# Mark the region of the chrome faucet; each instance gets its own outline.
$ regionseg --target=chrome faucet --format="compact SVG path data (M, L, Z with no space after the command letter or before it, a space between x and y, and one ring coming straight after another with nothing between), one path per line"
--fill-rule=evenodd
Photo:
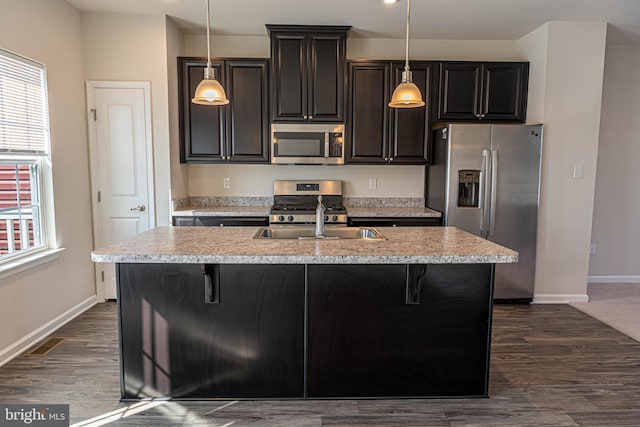
M316 209L316 218L315 237L318 238L325 237L325 233L324 218L325 207L322 202L322 195L318 195L318 203Z

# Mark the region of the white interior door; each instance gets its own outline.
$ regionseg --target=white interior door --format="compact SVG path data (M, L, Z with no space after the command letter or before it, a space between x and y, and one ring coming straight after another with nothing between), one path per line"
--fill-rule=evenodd
M151 125L149 83L145 82L87 82L87 97L89 109L90 149L94 220L94 244L96 248L119 242L136 234L147 230L155 225L154 212ZM115 269L113 264L96 264L97 295L99 299L116 299Z

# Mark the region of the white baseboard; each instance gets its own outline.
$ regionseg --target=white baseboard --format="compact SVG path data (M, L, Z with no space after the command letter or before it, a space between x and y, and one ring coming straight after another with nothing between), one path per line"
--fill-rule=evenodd
M574 302L589 302L588 294L535 294L532 303L535 304L566 304Z
M588 276L588 283L627 283L640 284L640 276L636 275L627 276L619 275L612 275L608 276Z
M95 295L81 302L43 325L12 344L0 351L0 367L21 354L53 332L84 312L96 304L97 304L97 299Z

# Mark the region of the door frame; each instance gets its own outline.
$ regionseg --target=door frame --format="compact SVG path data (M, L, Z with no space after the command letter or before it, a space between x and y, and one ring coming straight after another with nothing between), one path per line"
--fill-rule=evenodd
M86 82L87 116L89 148L92 219L93 245L94 249L103 247L102 230L102 216L100 211L98 199L99 183L99 167L97 137L97 125L94 113L96 107L95 102L95 89L142 89L144 94L145 140L146 150L149 229L156 226L155 201L154 156L153 145L150 85L150 81L95 81L91 80ZM94 263L97 301L105 301L105 296L103 276L104 268L102 263Z

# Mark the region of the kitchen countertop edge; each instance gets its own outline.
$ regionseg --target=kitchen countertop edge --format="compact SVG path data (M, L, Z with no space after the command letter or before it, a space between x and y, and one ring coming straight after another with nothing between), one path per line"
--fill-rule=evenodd
M377 228L388 240L376 241L344 240L334 241L263 240L253 239L258 227L158 227L111 246L95 250L90 254L93 262L126 263L179 263L280 264L450 264L505 263L517 262L519 253L453 227L383 227Z

